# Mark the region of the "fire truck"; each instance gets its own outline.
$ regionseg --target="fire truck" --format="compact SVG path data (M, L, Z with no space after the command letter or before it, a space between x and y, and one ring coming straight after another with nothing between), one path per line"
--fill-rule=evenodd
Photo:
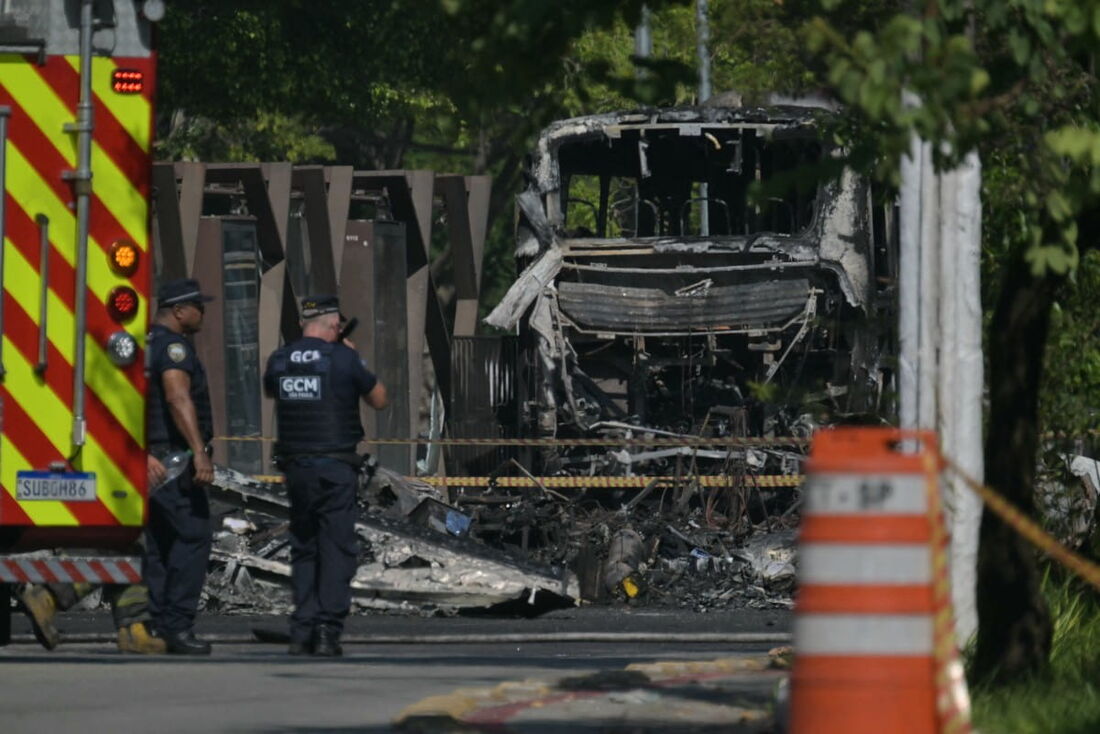
M11 592L14 584L54 582L129 583L141 580L140 560L130 553L145 524L147 507L144 346L148 329L153 268L149 221L155 58L152 48L153 24L164 14L162 0L0 0L0 283L0 645L10 640Z

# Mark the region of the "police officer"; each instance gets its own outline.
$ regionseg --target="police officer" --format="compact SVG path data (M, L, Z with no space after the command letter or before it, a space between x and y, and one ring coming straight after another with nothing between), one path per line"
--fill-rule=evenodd
M208 499L203 485L213 481L213 466L206 447L212 436L212 416L206 374L188 337L201 329L205 303L214 299L203 294L194 279L182 279L164 283L158 292L158 308L149 341L149 379L148 412L149 471L151 483L161 484L166 477L163 461L175 453L190 452L190 463L187 469L151 493L143 574L149 589L150 609L157 635L164 639L169 653L200 655L210 654L210 645L194 637L193 626L208 564L212 535Z
M301 300L303 337L273 352L268 361L264 377L265 392L276 400L278 427L276 450L280 467L285 473L291 504L291 558L294 610L290 622L290 654L342 655L339 639L351 602L350 582L356 570L358 545L354 529L359 468L362 462L354 449L364 434L360 419L359 399L378 410L387 406L386 388L363 364L350 341L340 339L341 317L336 296L310 296Z

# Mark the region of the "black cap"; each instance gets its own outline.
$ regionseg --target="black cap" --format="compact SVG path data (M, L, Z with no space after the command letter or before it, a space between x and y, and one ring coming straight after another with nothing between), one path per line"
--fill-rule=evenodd
M337 296L324 294L306 296L301 299L301 313L302 317L307 319L330 313L339 313L339 301ZM344 319L343 314L340 319Z
M157 299L159 307L185 303L214 301L213 297L202 293L198 282L194 279L177 279L162 284L158 291Z

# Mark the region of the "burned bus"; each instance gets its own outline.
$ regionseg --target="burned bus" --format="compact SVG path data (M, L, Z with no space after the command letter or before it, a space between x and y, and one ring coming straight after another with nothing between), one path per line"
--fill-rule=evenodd
M829 112L809 106L758 107L696 107L595 115L556 122L542 132L529 162L527 189L518 196L516 256L521 274L486 322L518 331L529 378L522 420L529 436L803 436L822 422L889 415L895 318L896 219L893 204L844 164L824 134ZM619 471L612 451L599 457L562 457L548 469ZM663 462L678 451L669 449L650 458Z

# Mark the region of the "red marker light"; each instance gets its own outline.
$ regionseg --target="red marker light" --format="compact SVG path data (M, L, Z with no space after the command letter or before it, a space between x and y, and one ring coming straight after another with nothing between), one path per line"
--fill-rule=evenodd
M112 74L112 88L116 93L125 94L137 94L143 92L144 80L144 73L138 70L126 69L116 69Z
M139 298L135 290L127 286L118 286L111 291L108 297L107 307L110 315L116 322L122 322L132 318L137 313L139 305Z

